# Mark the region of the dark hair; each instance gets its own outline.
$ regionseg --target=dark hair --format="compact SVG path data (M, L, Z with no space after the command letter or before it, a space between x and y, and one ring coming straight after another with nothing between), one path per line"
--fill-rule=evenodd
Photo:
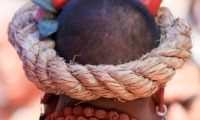
M62 9L57 19L60 25L60 27L56 35L56 49L59 55L65 58L66 62L68 62L73 59L74 55L82 55L78 57L77 56L75 62L82 64L91 64L95 65L100 64L115 64L128 62L136 59L158 45L159 44L155 42L160 38L160 34L153 17L149 12L144 5L137 0L70 0Z

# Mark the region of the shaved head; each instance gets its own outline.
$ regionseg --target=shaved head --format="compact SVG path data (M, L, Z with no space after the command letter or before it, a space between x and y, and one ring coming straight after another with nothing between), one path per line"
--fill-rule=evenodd
M91 64L95 65L102 64L114 64L123 63L135 60L136 59L158 45L158 42L155 42L160 39L160 34L153 17L143 5L139 1L135 0L72 0L63 7L57 19L60 25L59 29L55 36L56 42L56 48L59 55L65 58L66 62L72 60L75 55L81 55L76 58L75 62L82 64Z
M58 32L54 35L56 42L56 50L60 56L64 58L68 64L72 60L75 55L81 55L76 57L75 62L85 65L86 64L91 64L95 65L104 64L111 64L115 65L121 63L125 63L134 60L158 46L159 42L155 42L160 39L160 33L156 25L155 21L153 17L144 5L137 0L72 0L65 4L61 10L58 14L57 20L60 26ZM151 98L152 97L142 98L127 102L121 102L114 99L99 98L99 99L91 101L86 101L78 105L89 106L87 105L107 110L115 110L133 116L137 119L148 120L152 120L149 118L154 118L154 112L149 112L155 110L155 104ZM63 109L68 106L73 106L81 101L71 98L69 102L65 103L70 99L65 95L60 95L58 100L58 96L54 96L52 102L53 104L49 103L46 108L46 116L50 113L55 110Z

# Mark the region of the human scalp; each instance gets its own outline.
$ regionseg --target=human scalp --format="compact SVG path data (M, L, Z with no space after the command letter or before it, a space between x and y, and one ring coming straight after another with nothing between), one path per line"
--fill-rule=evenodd
M117 64L132 61L149 51L153 48L157 46L158 43L155 41L159 40L160 34L153 17L145 7L144 5L137 0L73 0L64 5L57 19L60 25L59 29L55 36L56 42L56 49L59 55L65 58L66 62L72 60L75 55L81 55L75 58L75 62L82 64L91 64L95 65L102 64Z

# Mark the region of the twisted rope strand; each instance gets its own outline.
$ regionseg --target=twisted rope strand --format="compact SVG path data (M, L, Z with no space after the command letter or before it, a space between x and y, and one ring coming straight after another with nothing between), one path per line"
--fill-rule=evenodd
M175 73L175 69L181 68L186 61L190 59L192 45L190 36L191 32L191 28L187 22L179 18L175 19L167 8L160 8L160 9L156 18L157 24L162 33L159 46L143 56L139 59L131 62L114 66L115 65L85 65L85 66L75 63L65 63L64 59L58 56L54 50L55 42L49 38L43 41L39 40L39 34L36 21L33 16L33 14L37 6L32 3L28 3L19 10L17 11L10 24L8 33L9 35L9 40L16 50L23 63L23 68L29 80L33 82L37 87L43 91L58 94L65 94L73 98L86 101L96 99L100 97L111 98L116 98L121 101L132 100L138 98L142 98L150 96L158 90L160 86L171 80Z

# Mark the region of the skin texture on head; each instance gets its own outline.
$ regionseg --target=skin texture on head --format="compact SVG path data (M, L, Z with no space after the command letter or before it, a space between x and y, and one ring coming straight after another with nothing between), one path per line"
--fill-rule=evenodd
M114 64L123 63L127 62L132 61L156 47L158 43L156 40L159 40L160 35L153 18L146 8L139 1L133 0L96 0L95 1L89 0L76 0L68 3L64 6L61 12L58 16L58 20L60 27L56 35L56 49L59 55L65 58L66 62L71 62L69 61L73 59L74 55L81 55L74 61L83 64L91 64L95 65L102 64Z
M56 49L59 55L65 58L66 62L70 62L75 55L81 55L76 57L75 62L82 64L91 64L95 65L102 64L111 64L116 65L116 64L128 62L137 59L144 54L148 52L158 45L157 39L159 41L160 34L153 17L143 5L139 1L135 0L73 0L66 4L62 9L57 18L60 25L59 29L55 36L56 44ZM114 99L108 99L102 98L95 100L81 103L80 105L86 106L89 105L107 110L114 110L120 112L125 113L139 120L155 120L155 103L159 102L161 97L148 97L126 102L121 102ZM73 106L81 101L73 99L63 95L60 95L58 102L56 109L61 109L67 106ZM160 95L159 91L156 96Z

